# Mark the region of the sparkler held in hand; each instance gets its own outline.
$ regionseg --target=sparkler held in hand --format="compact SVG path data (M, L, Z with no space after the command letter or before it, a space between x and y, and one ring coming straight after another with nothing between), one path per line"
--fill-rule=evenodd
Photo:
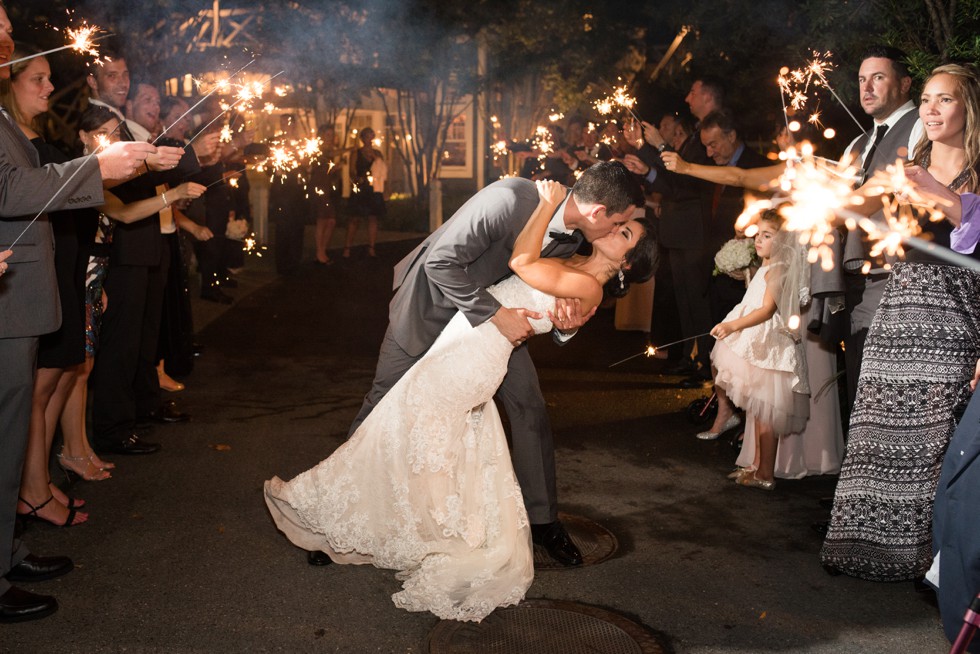
M5 67L63 50L72 49L84 54L90 54L98 60L99 55L98 51L93 44L94 42L111 36L111 34L103 34L93 38L94 35L102 29L95 26L84 26L77 29L66 28L65 32L72 39L69 44L38 53L33 54L0 64L0 68Z
M260 83L256 82L250 85L246 85L241 88L238 94L238 98L235 102L224 109L203 127L199 130L197 134L187 141L186 145L189 146L197 137L206 132L209 127L226 113L235 107L240 104L249 102L260 96L260 92L263 87L277 77L286 71L282 70Z
M642 351L638 353L616 362L608 366L610 368L614 367L639 356L653 357L657 355L658 351L663 350L671 346L711 335L708 333L704 333L698 335L678 340L659 346L649 345Z
M246 68L257 60L253 57L250 61L243 66L225 80L222 80L215 84L214 88L205 95L179 117L170 125L163 129L153 142L154 144L170 130L214 93L220 89L227 88L230 83L230 79L242 72Z
M140 142L119 142L113 143L109 140L111 136L122 123L120 122L114 130L100 139L100 145L98 149L86 156L83 162L62 184L55 192L43 207L11 244L8 249L12 249L30 228L47 210L60 195L61 193L86 166L84 164L93 157L106 152L113 147L121 151L113 154L120 160L111 162L117 165L121 162L128 161L128 173L122 177L130 175L141 165L145 162L146 156L155 153L156 149L152 144Z

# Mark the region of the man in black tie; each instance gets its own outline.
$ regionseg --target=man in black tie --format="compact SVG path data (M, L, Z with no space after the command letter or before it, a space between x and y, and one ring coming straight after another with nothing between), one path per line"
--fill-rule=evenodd
M111 245L105 289L109 302L102 321L99 349L91 377L93 392L93 445L101 452L131 455L151 454L161 449L158 444L145 441L137 431L137 422L179 422L189 419L188 415L177 410L173 402L162 403L157 370L157 347L162 309L163 290L169 265L169 252L160 230L159 215L154 215L140 221L115 226ZM124 202L129 203L156 196L158 185L174 186L201 169L193 150L188 148L177 163L158 165L148 158L148 172L114 188L113 192ZM119 117L130 92L130 77L125 54L113 51L110 60L103 66L94 65L87 79L91 93L90 103L105 106ZM120 129L122 140L134 140L134 130L148 133L139 123L124 122Z
M876 46L866 50L859 69L858 81L862 109L875 120L872 128L855 139L845 152L844 159L859 163L867 178L899 159L911 159L911 151L922 131L916 108L910 97L912 80L905 63L907 55L896 49L884 46ZM880 261L873 261L869 254L869 245L857 230L846 235L843 252L845 302L850 324L849 331L844 340L848 399L848 412L853 405L864 344L871 320L880 301L888 275Z
M535 183L522 178L505 178L487 186L464 204L450 219L394 267L394 295L389 308L389 325L382 344L373 385L350 429L350 435L409 368L425 353L458 310L475 326L489 320L516 346L511 356L506 377L497 393L510 420L513 462L528 513L534 542L545 547L551 556L565 565L581 565L582 556L558 519L553 440L547 410L535 370L524 342L533 332L527 317L538 317L525 309L504 307L485 289L510 273L508 265L517 236L539 203ZM549 223L549 232L561 235L546 237L542 252L549 256L566 258L574 254L583 238L589 241L605 236L630 219L635 208L645 203L640 185L620 162L600 162L585 170ZM551 315L559 339L569 339L592 315L579 316L575 306L559 302Z

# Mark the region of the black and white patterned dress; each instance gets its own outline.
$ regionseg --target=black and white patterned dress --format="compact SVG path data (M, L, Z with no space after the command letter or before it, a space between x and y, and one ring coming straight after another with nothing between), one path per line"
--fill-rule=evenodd
M834 500L831 520L821 554L821 563L852 576L877 581L900 581L921 577L928 570L933 557L931 531L934 498L945 452L955 427L955 418L970 400L970 382L980 353L980 273L939 262L919 251L909 251L906 261L894 267L867 336L845 456ZM949 225L941 222L927 227L937 244L949 246Z

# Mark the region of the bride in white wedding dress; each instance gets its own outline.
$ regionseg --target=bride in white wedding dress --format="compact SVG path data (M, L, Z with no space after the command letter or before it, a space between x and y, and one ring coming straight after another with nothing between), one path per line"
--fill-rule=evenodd
M369 564L398 571L403 589L392 597L395 605L410 611L429 611L443 619L480 621L498 607L516 604L523 598L533 579L533 557L529 526L520 487L516 481L501 420L492 398L504 377L513 346L489 320L473 328L458 312L428 351L385 396L349 440L324 461L287 482L275 477L265 483L266 503L279 529L298 547L326 552L335 563ZM545 317L558 297L579 299L585 315L602 300L604 283L607 291L624 291L628 282L649 279L656 265L656 243L643 220L632 220L609 235L594 241L592 254L562 260L539 257L550 217L565 197L566 188L554 182L537 182L540 202L515 243L510 265L516 274L487 289L505 307L529 309ZM546 318L530 320L537 335L550 332L552 322Z

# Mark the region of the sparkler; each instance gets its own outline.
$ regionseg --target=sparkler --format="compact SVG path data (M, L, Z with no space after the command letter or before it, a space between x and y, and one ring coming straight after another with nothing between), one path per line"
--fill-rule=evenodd
M807 70L809 74L816 77L819 81L832 95L844 109L862 132L866 130L853 114L847 106L841 99L828 81L825 74L828 71L833 69L833 65L829 59L831 53L827 52L822 55L814 51L814 57L807 65Z
M207 185L205 189L209 188L215 185L225 181L225 177L223 177ZM236 175L245 172L248 168L243 168L230 173ZM234 181L237 182L237 177L234 177L228 180L230 185L237 188L237 184L230 184Z
M262 257L262 251L264 251L268 248L264 245L259 245L256 239L253 231L243 241L243 251L247 254L254 254L258 257Z
M230 85L230 79L240 73L257 60L254 56L250 61L243 66L225 80L222 80L215 84L215 87L205 95L178 118L173 123L167 127L154 139L153 144L183 119L215 92L221 89L227 89Z
M111 36L111 34L103 34L94 38L94 35L102 29L94 26L84 26L77 29L66 28L65 32L72 39L69 44L0 64L0 68L7 67L20 62L29 60L63 50L72 49L84 54L90 54L98 59L98 52L93 44L94 42Z
M662 350L666 348L674 345L711 335L709 332L682 339L662 345L656 346L650 345L642 351L638 353L616 362L610 365L609 368L619 365L627 361L640 356L652 357L656 355L658 350Z
M736 229L743 229L763 209L777 207L786 220L783 229L798 233L800 244L808 248L808 262L819 262L824 270L831 270L834 264L831 246L834 242L836 227L842 223L849 229L859 228L866 232L873 243L870 255L902 256L904 245L921 249L952 264L980 271L980 263L917 237L920 232L919 220L922 215L933 222L945 219L938 202L919 193L906 177L904 165L893 164L878 172L867 183L862 194L855 194L851 188L857 168L840 164L832 168L822 163L812 155L812 146L804 143L799 158L792 148L787 157L787 167L779 181L779 187L787 195L771 200L760 200L750 204L736 222ZM874 220L854 210L876 196L882 198L884 219Z
M263 87L277 77L285 72L284 70L273 75L263 82L256 82L250 85L243 86L238 94L238 99L233 103L222 109L222 111L192 137L186 144L188 146L199 136L207 131L207 128L223 116L223 114L241 103L250 101L255 99L256 95L255 91L257 88L259 96Z
M606 82L602 82L610 87L612 94L594 102L594 106L597 112L601 115L609 115L617 107L626 110L638 123L642 123L642 121L633 110L636 103L636 97L629 95L626 84L619 87L614 86Z

